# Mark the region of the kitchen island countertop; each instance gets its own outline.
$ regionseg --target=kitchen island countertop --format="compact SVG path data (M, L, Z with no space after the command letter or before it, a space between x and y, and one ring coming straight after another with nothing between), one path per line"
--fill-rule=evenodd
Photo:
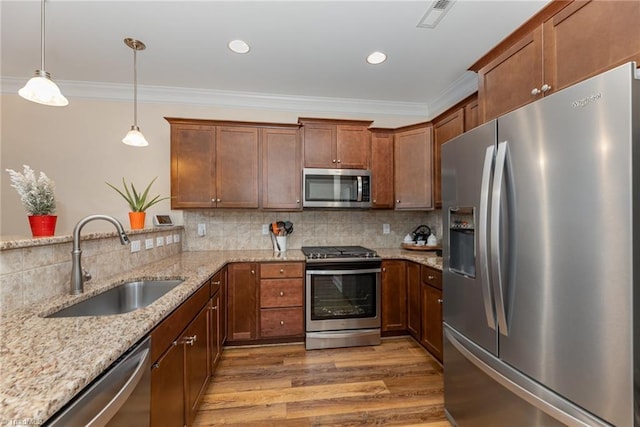
M304 256L300 250L290 250L282 254L267 250L230 250L226 251L200 251L186 252L101 280L94 280L85 284L85 293L78 296L64 295L26 309L4 315L0 321L0 425L22 424L38 425L43 423L108 367L129 348L145 336L163 319L185 300L218 270L230 262L304 261ZM46 318L42 317L131 279L169 279L182 278L184 282L147 307L120 315L61 318ZM441 258L436 258L434 253L416 253L400 249L377 249L378 253L385 259L406 259L441 269Z

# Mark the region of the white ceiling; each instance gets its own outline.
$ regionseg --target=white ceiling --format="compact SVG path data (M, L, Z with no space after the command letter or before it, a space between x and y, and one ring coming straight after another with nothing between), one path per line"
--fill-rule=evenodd
M74 95L113 98L116 93L130 100L133 69L133 52L122 42L126 36L144 41L148 48L138 53L138 80L141 98L170 99L185 102L202 94L249 94L269 100L335 98L337 104L345 100L357 100L387 105L390 111L419 110L434 112L472 92L476 79L466 70L469 66L546 4L547 0L492 1L480 0L457 0L436 29L417 28L417 24L433 2L429 0L415 1L150 1L46 0L46 68L72 103ZM17 90L40 66L40 0L0 0L2 92ZM237 38L247 41L251 47L250 54L238 55L226 48L228 41ZM387 53L389 60L378 66L367 65L364 58L375 49Z

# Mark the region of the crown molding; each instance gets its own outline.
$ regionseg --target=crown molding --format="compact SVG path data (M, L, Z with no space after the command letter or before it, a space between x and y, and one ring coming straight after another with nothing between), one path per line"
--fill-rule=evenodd
M433 112L445 109L474 92L477 86L477 80L474 76L472 86L470 77L476 74L468 72L440 94L432 106L425 103L323 97L297 96L249 92L138 85L138 103L164 103L251 109L268 109L301 113L311 112L315 114L338 114L395 116L399 117L410 116L434 117ZM126 84L55 80L68 99L77 98L132 102L132 85ZM24 85L25 78L1 77L0 82L3 94L16 94L19 88Z

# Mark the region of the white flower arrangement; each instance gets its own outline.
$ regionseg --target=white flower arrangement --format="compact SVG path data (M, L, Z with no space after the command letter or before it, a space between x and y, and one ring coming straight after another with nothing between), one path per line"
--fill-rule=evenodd
M44 172L40 172L40 176L36 179L35 172L27 165L23 165L23 174L10 169L5 169L9 173L12 184L10 185L17 190L25 210L31 215L50 215L55 212L56 206L54 191L54 183Z

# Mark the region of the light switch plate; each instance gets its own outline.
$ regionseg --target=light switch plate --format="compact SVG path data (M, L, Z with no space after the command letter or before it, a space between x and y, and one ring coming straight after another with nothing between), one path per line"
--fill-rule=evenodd
M141 247L141 243L140 240L130 241L130 249L131 253L137 252L140 251Z
M164 238L161 236L156 238L156 246L159 247L164 245Z
M262 227L262 235L268 235L269 233L269 229L268 224L263 224Z
M390 232L390 224L383 224L383 234L389 234Z
M174 243L179 243L180 241L180 234L175 234L174 233L173 238Z
M145 239L145 249L147 249L148 250L153 248L154 247L153 240L152 238L147 238L149 239Z
M203 223L199 223L197 226L197 235L201 237L206 235L206 224Z
M167 245L168 245L173 243L173 239L172 235L169 235L165 237L165 241Z

